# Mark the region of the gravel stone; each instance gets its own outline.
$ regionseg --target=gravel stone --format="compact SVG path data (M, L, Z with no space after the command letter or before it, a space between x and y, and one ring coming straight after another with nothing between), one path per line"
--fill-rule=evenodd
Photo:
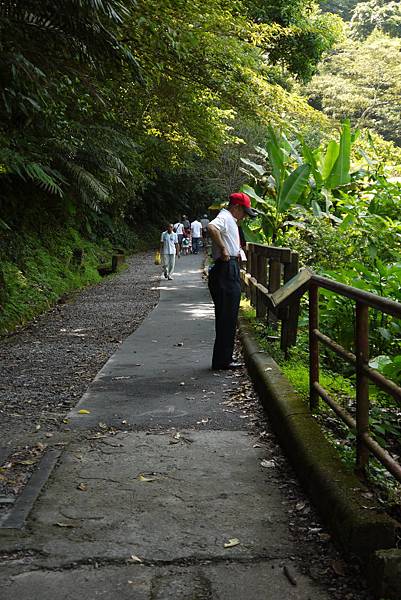
M76 404L97 373L123 340L137 328L155 306L159 298L158 282L160 277L160 267L153 264L153 253L147 252L134 255L127 260L127 268L116 275L110 276L98 284L71 294L52 309L15 334L2 338L0 344L0 446L12 449L21 444L25 434L57 430L68 410Z

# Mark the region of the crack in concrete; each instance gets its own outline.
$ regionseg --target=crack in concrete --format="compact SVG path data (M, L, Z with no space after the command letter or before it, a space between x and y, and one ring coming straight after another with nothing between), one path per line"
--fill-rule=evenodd
M86 567L92 567L95 569L111 566L123 568L128 566L147 567L155 568L160 567L192 567L224 564L229 565L253 565L265 562L280 561L288 560L294 562L294 554L271 555L267 554L262 554L245 557L229 557L225 555L210 557L199 557L195 556L179 558L170 560L150 560L142 559L141 562L132 559L96 557L87 558L55 566L39 566L31 568L30 572L57 572L75 570Z

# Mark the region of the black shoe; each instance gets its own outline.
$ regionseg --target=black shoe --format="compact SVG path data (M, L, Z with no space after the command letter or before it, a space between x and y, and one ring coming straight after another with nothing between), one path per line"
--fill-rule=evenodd
M233 370L238 369L244 367L244 363L238 362L230 362L229 364L220 366L212 366L212 370Z

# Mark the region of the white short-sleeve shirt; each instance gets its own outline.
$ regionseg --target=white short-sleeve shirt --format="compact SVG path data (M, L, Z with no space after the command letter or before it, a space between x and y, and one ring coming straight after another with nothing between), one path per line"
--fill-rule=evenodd
M191 231L192 235L194 238L198 238L201 237L202 233L202 226L200 222L196 220L195 221L191 223Z
M163 248L162 253L165 254L176 254L176 248L175 244L179 243L178 242L178 237L176 233L175 232L169 233L168 231L164 231L161 236L161 241L163 244Z
M240 254L240 240L237 221L233 216L230 211L226 209L222 209L219 213L216 218L209 223L214 226L219 230L222 239L230 255L236 257ZM212 241L212 255L215 260L221 257L221 253L220 248Z
M178 235L183 235L184 228L182 223L180 222L178 222L174 225L175 231L177 234Z

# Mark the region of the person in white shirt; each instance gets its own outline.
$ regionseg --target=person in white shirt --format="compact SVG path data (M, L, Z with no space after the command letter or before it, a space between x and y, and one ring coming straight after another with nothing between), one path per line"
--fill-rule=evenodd
M213 352L212 363L212 370L239 368L242 364L233 362L233 355L237 320L241 294L239 258L241 250L240 237L237 223L247 216L255 217L258 213L252 209L249 196L241 192L230 194L228 207L221 210L215 219L208 224L208 231L212 241L212 255L215 262L209 272L208 285L215 307L215 329L216 335Z
M164 277L169 280L173 280L172 275L174 271L175 263L175 258L177 254L179 256L178 236L173 230L173 225L168 223L166 231L163 232L161 236L161 253L163 260L163 265Z
M182 246L182 243L184 231L184 226L182 222L178 221L178 222L174 224L174 230L177 235L178 239L179 249L181 253Z
M192 250L193 254L198 254L202 235L202 227L201 223L197 220L195 220L191 223L192 245Z

